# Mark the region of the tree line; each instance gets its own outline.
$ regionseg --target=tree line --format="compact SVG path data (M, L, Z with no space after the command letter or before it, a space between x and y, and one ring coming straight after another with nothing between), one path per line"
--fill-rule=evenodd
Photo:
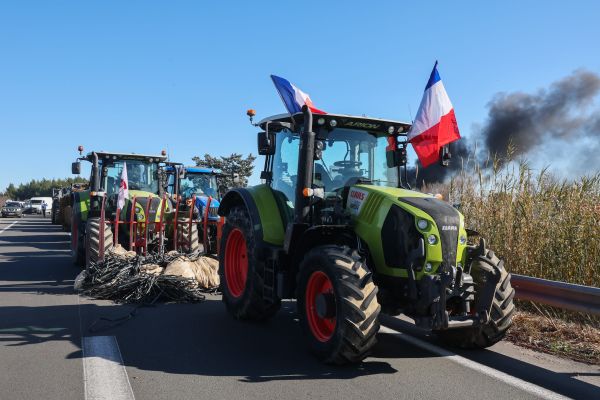
M43 179L39 180L33 179L29 182L21 184L17 186L12 183L8 185L3 195L8 198L14 200L25 200L34 197L48 197L52 196L52 188L60 188L67 187L74 183L84 183L88 180L80 177L74 177L76 178L52 179Z

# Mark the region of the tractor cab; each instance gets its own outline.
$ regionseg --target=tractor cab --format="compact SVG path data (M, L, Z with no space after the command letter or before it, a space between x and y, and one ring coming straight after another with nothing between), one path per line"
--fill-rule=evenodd
M304 117L301 112L292 116L280 115L264 119L257 124L265 131L258 134L259 154L266 155L265 167L261 177L274 189L283 193L287 204L293 208L295 204L298 177L308 173L310 178L300 190L304 190L303 197L309 192L314 204L317 200L340 200L347 195L348 188L357 184L365 184L388 187L400 187L402 181L399 168L403 164L397 161L403 150L405 159L406 140L402 141L398 149L398 138L405 138L410 125L404 122L335 114L318 115L313 121L311 129L315 136L312 165L299 164L301 135L304 128Z
M219 190L218 179L222 174L220 170L211 168L192 166L187 167L177 163L168 163L164 170L167 176L166 183L167 192L173 199L180 195L183 200L195 198L196 206L199 213L204 214L206 205L210 206L208 214L210 219L218 219L217 213L220 197Z

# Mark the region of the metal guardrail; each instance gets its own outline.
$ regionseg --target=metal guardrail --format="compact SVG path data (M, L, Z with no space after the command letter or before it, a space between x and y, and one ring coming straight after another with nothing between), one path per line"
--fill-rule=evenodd
M512 274L511 284L516 290L515 297L518 299L532 301L564 309L596 315L600 315L600 288L598 288L555 281L514 274Z

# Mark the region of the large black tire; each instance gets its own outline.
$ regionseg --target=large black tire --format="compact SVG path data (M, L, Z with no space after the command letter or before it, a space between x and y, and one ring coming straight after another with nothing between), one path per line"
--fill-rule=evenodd
M241 206L236 206L231 209L227 215L221 239L219 259L219 272L221 284L222 298L230 314L236 319L253 320L265 320L273 316L280 309L280 298L266 299L264 295L265 264L256 258L256 243L252 226L247 210Z
M381 308L377 299L378 289L372 279L372 274L367 267L364 259L355 251L349 248L332 245L327 245L314 248L306 254L301 264L298 279L298 299L297 306L301 324L310 350L320 359L326 363L339 364L356 363L362 361L369 353L376 342L376 334L380 327L378 318Z
M178 218L177 229L178 230L177 237L180 243L184 243L178 250L188 254L197 253L201 252L200 240L198 230L198 226L195 222L191 224L191 239L190 236L190 226L188 218ZM187 243L189 238L189 244Z
M512 324L512 318L515 310L514 301L515 291L510 284L511 276L504 267L504 262L497 257L493 251L486 250L483 255L477 256L472 263L471 269L475 271L479 269L477 264L482 263L497 267L500 270L501 276L498 284L495 293L490 314L490 319L488 323L479 327L471 328L455 329L436 332L442 341L451 346L470 349L485 348L493 345L503 339Z
M71 243L70 247L71 251L71 260L74 265L79 267L84 266L85 260L84 237L83 239L82 228L83 224L79 222L79 220L76 214L72 212L71 219Z
M85 254L86 268L92 263L97 263L102 260L107 253L113 246L113 234L108 224L104 223L104 229L101 229L100 218L90 218L87 223L87 226L85 238Z

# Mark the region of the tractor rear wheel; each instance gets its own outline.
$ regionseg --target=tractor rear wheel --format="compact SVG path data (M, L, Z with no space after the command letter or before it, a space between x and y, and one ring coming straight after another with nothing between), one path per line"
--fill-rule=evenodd
M194 222L193 221L190 228L190 222L188 218L178 218L177 227L178 232L177 237L181 244L183 243L180 248L183 252L190 254L200 252L200 242L197 223Z
M105 255L113 246L113 234L110 227L107 223L103 223L104 229L101 229L101 222L100 218L92 218L88 220L85 240L86 268L92 263L97 263L103 260Z
M222 235L219 256L219 272L221 284L222 297L227 309L236 319L257 320L264 320L273 316L280 309L280 298L268 299L264 297L264 288L265 284L264 277L264 263L256 259L256 244L250 218L246 209L240 206L231 208L227 216Z
M454 347L467 348L473 349L489 347L502 340L512 324L512 319L515 309L513 300L515 295L515 291L512 287L510 281L512 275L505 270L503 261L496 256L493 251L485 250L485 255L481 255L475 258L472 263L472 270L478 270L476 263L483 263L497 267L500 271L501 277L496 288L488 323L479 327L469 328L455 329L437 332L437 335L447 344Z
M360 257L357 252L347 247L328 245L317 247L308 252L301 264L298 279L298 300L297 305L301 323L310 349L317 357L325 362L335 364L343 364L360 362L367 356L376 342L376 334L379 329L378 317L381 308L376 297L378 290L372 279L372 274L367 267L364 258Z

